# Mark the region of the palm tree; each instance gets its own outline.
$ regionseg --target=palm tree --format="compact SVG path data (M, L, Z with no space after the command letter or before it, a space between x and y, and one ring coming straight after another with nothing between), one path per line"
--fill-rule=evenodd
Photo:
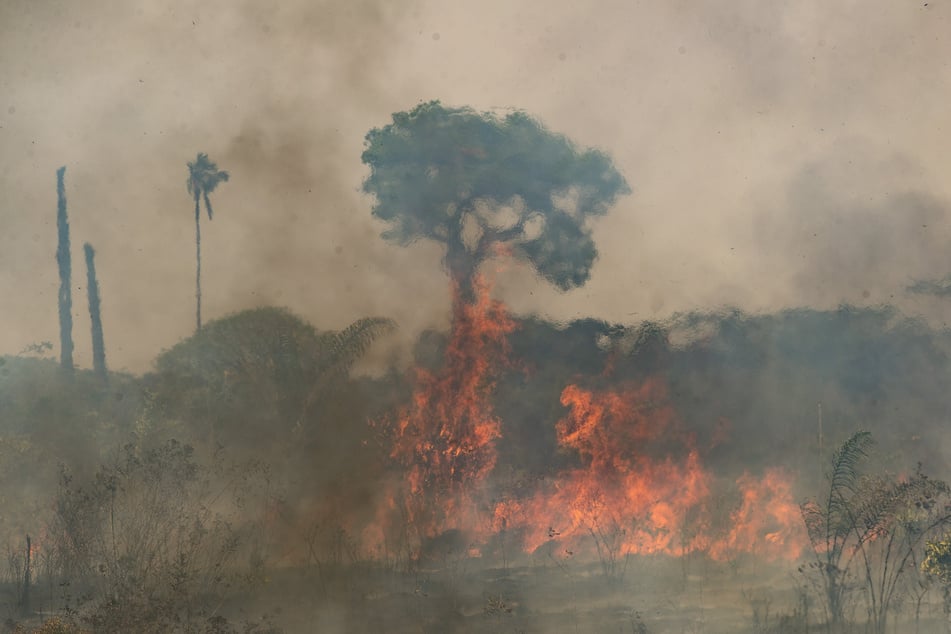
M203 198L209 221L213 218L213 212L209 197L210 193L214 191L220 182L229 181L229 173L225 171L219 171L216 164L209 159L206 153L198 153L195 162L188 162L189 175L187 183L188 192L193 196L195 204L196 246L196 315L197 331L201 331L201 247L200 224L200 202Z

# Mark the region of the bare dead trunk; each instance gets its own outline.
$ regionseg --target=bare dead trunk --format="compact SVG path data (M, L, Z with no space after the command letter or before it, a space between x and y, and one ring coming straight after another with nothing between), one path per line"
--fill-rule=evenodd
M60 345L61 367L66 371L72 374L74 368L73 355L72 323L70 238L64 182L65 166L57 169L57 219L58 241L56 256L60 280L60 286L58 296L58 301L60 332Z

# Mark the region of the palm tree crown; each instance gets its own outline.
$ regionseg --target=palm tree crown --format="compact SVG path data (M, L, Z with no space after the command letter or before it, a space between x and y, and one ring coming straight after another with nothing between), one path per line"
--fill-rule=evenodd
M209 221L213 216L213 211L210 201L209 194L215 190L219 183L229 180L229 175L228 171L218 170L217 164L211 161L206 153L198 153L195 161L187 164L189 172L187 187L189 193L193 196L195 205L196 253L196 331L200 331L202 323L201 316L201 246L200 223L200 202L203 198Z
M188 162L189 175L187 183L188 192L193 195L197 206L199 199L203 198L209 219L212 220L213 210L208 195L215 190L220 182L227 182L230 176L228 172L223 170L218 170L217 164L211 161L206 153L198 153L195 162Z

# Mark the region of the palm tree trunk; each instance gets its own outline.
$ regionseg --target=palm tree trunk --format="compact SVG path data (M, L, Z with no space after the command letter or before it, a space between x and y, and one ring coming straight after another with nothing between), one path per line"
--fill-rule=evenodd
M71 263L69 229L67 213L64 181L65 167L57 169L57 215L58 245L56 257L59 270L60 286L58 298L60 329L61 353L61 367L68 372L72 372L74 367L73 358L71 284Z
M199 194L196 189L195 196L195 213L196 235L196 332L200 331L202 326L201 317L201 247Z

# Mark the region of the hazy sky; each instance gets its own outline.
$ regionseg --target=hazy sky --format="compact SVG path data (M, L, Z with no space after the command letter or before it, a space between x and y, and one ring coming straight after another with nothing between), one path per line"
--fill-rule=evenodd
M96 246L108 360L112 368L144 371L158 352L191 333L194 326L194 224L184 165L202 150L233 176L214 196L216 218L203 226L203 313L206 320L259 304L285 305L321 328L338 328L363 315L388 315L398 320L404 340L448 320L448 289L437 245L391 246L378 237L385 227L370 217L371 201L361 194L363 135L423 100L437 99L454 106L524 109L578 144L607 150L634 190L593 227L601 255L588 286L562 295L517 264L504 262L495 293L520 313L535 311L562 321L588 315L623 322L666 317L678 311L734 305L749 311L891 302L942 322L951 305L904 292L914 279L951 273L951 39L951 6L947 1L841 0L624 1L482 0L478 2L373 0L207 1L3 0L0 5L0 353L17 353L30 343L49 340L58 346L55 169L64 164L72 235L76 358L81 365L91 364L82 242Z

